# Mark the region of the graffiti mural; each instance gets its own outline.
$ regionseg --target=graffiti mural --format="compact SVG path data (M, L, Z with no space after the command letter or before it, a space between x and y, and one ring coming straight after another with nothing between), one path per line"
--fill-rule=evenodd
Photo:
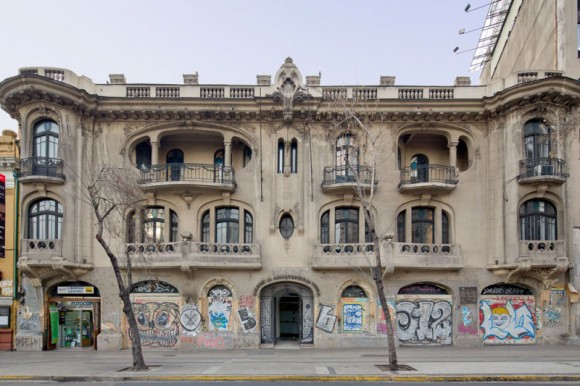
M352 332L368 330L366 324L368 316L366 313L368 312L368 298L341 298L342 310L341 320L342 324L342 331L347 332Z
M465 305L461 307L461 319L458 327L458 331L463 334L468 335L478 335L478 330L475 319L473 316L473 312L470 306Z
M566 291L562 288L551 288L550 293L550 298L548 304L547 302L546 308L542 310L542 327L547 328L558 328L562 326L562 320L565 320L564 315L566 307L567 302Z
M209 331L227 331L231 330L232 295L231 291L225 286L215 286L209 291L208 296Z
M383 312L381 304L379 300L377 300L377 311L378 319L376 323L377 333L383 334L387 334L387 327L385 314ZM390 316L391 321L395 327L396 319L396 313L395 311L396 305L394 301L387 301L387 305Z
M182 308L180 316L181 329L181 333L185 335L190 335L195 336L199 332L202 320L201 314L197 308L194 304L185 304Z
M484 343L493 344L521 344L534 343L536 337L535 314L535 301L533 296L527 295L500 295L492 296L482 296L480 303L480 329Z
M244 332L248 332L253 330L256 327L257 323L255 318L253 314L249 308L243 308L238 310L238 315L242 326L244 330Z
M133 302L132 306L137 322L142 345L148 347L171 347L176 345L178 341L179 331L179 323L180 317L178 304L170 302Z
M452 339L451 296L447 295L431 295L427 296L415 295L404 295L397 297L396 307L397 325L397 332L399 340L404 344L452 344Z
M330 333L333 331L337 319L336 315L330 314L333 309L333 307L326 305L321 304L317 322L316 323L316 327Z

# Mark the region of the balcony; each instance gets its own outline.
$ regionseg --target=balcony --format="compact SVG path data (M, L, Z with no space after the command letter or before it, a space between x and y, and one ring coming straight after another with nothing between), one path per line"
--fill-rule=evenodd
M519 258L529 259L530 262L533 267L553 267L556 263L557 258L566 256L565 245L565 240L520 240L519 253Z
M261 269L260 244L229 244L193 242L184 241L182 242L158 243L144 243L126 244L126 249L134 268L180 268L186 270L204 268L227 269Z
M367 268L375 266L375 260L376 256L373 243L349 243L347 244L323 244L315 245L314 249L312 269L340 269L363 268ZM384 266L383 260L382 258L382 266Z
M431 244L409 243L400 243L396 242L392 244L392 251L387 253L387 265L396 268L412 268L427 269L458 270L464 267L464 262L459 245L455 244Z
M551 184L555 184L559 185L565 182L569 175L566 171L566 163L564 160L555 158L535 158L529 159L521 160L519 164L519 174L517 179L520 184L544 183Z
M398 187L400 193L442 192L448 192L452 191L456 188L458 181L456 177L456 172L455 167L442 165L430 164L419 165L415 168L409 167L402 168L400 173L401 179Z
M369 192L373 184L373 170L372 167L360 165L345 165L343 166L325 167L322 185L322 191L325 193L329 193L342 194L356 191L359 187L365 191ZM375 180L374 185L376 186L379 181Z
M235 175L234 168L210 164L180 163L178 164L164 164L152 165L150 168L141 170L141 174L138 182L144 191L152 191L169 188L179 189L196 190L200 191L217 190L228 192L234 192L236 188Z
M20 165L20 182L25 183L38 182L47 183L62 184L65 182L64 167L63 160L55 158L40 157L21 158Z
M21 239L21 256L19 257L18 266L24 273L30 277L40 277L47 278L56 274L65 274L70 278L74 278L89 271L94 266L90 263L73 261L68 259L63 256L63 242L59 239Z

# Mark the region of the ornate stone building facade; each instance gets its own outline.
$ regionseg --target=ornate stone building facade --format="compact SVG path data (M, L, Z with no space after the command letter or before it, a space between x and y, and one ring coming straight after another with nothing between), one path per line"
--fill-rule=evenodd
M20 122L22 162L20 168L21 245L18 263L22 277L16 346L19 351L85 346L108 350L127 347L126 327L110 263L94 238L95 222L90 205L80 198L92 172L103 166L135 169L146 197L144 211L125 213L125 236L110 239L116 250L131 255L135 276L132 296L144 346L190 349L271 347L284 340L320 348L375 347L386 346L384 319L368 269L376 253L380 253L389 305L395 318L398 342L405 345L455 345L559 343L576 342L578 309L576 305L580 277L577 270L580 175L578 170L578 114L580 65L576 53L576 2L569 0L528 2L496 1L488 13L489 23L501 15L501 22L493 27L494 49L485 51L481 86L471 86L468 78L457 78L454 86L396 86L394 77L382 77L376 86L322 86L320 76L304 76L290 57L273 77L260 75L256 85L203 85L196 75L185 75L182 85L128 84L123 74L111 75L108 84L97 84L68 70L40 67L22 68L19 74L0 83L0 100L3 109ZM380 239L380 252L372 247L358 192L373 192L372 209ZM524 36L535 36L534 42L546 41L559 55L538 61L547 49L522 41ZM362 123L368 132L356 128Z

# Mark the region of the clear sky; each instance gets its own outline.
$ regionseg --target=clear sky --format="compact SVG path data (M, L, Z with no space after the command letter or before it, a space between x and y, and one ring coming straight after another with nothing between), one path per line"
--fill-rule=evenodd
M458 35L458 29L472 30L482 27L488 7L468 13L463 11L469 0L206 0L0 0L0 32L3 37L0 52L0 80L17 75L20 67L40 66L65 68L90 78L96 83L105 83L110 73L124 73L129 83L183 83L183 73L199 73L200 84L256 84L256 74L274 75L286 57L291 56L304 76L322 74L321 85L377 85L381 75L396 75L396 85L452 85L456 76L470 76L473 84L478 84L479 73L468 73L473 53L453 54L454 46L466 51L476 47L479 31ZM0 110L0 129L17 129L17 122ZM470 1L473 8L490 2L484 0Z

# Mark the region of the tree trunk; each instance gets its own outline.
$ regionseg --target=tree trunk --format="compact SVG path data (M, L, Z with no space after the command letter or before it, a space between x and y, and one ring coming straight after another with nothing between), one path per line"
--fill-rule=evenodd
M132 371L143 371L148 369L143 356L140 337L138 328L134 313L131 305L129 289L125 287L119 266L117 258L108 245L103 239L101 235L101 228L95 237L105 251L111 262L115 275L119 289L119 295L123 303L123 311L126 316L129 326L129 337L131 341L132 349L133 364Z
M388 304L385 294L381 262L381 251L379 239L377 235L372 215L366 207L364 213L365 220L370 230L374 248L375 256L375 264L372 268L372 274L381 305L382 310L385 317L385 321L387 330L387 337L389 360L389 367L390 371L398 371L398 363L396 351L393 326L390 313L388 309Z

